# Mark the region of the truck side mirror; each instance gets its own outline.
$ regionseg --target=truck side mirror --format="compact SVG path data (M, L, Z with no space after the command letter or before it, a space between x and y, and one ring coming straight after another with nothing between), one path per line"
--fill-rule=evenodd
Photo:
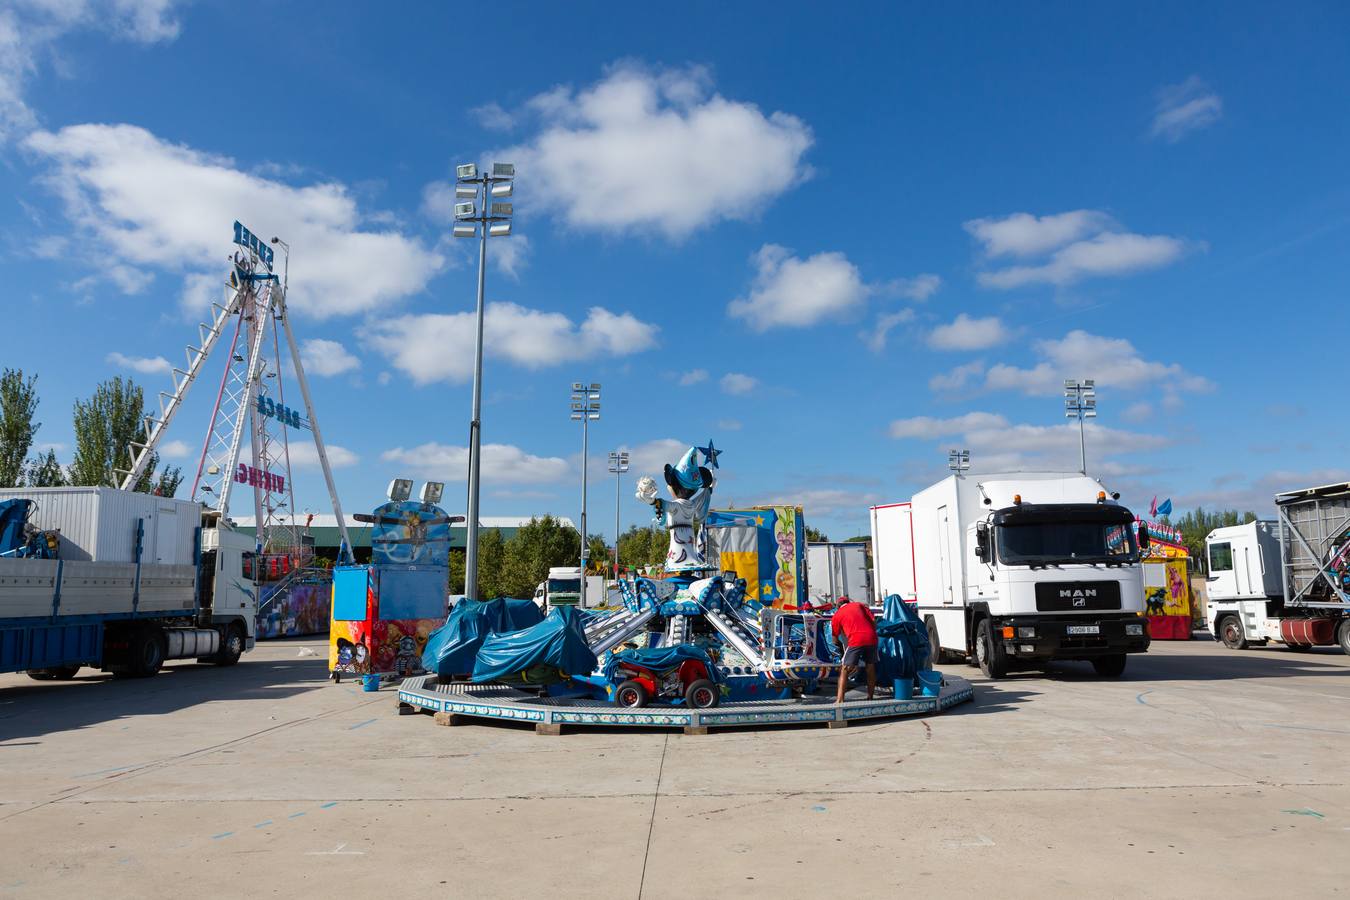
M979 523L976 527L976 541L975 554L978 560L982 562L988 562L990 558L990 534L988 525L985 523Z
M1138 531L1138 542L1140 550L1144 550L1149 547L1150 541L1147 525L1140 523Z

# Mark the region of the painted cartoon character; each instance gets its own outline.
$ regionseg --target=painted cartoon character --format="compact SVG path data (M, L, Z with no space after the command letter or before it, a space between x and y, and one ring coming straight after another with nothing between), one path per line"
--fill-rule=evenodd
M1177 568L1168 565L1167 572L1169 585L1168 585L1171 597L1174 602L1179 602L1185 597L1185 583Z
M403 635L397 641L397 654L395 658L394 668L397 673L404 676L413 674L420 669L420 663L416 640L412 635Z
M346 638L338 637L337 642L337 670L346 672L363 673L368 669L369 652L364 643L350 641Z
M1146 608L1147 615L1164 615L1166 610L1166 593L1164 589L1160 587L1153 587L1146 591Z

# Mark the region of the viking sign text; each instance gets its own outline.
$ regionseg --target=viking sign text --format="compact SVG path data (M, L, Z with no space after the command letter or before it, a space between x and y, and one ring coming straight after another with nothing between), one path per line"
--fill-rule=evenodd
M234 224L234 242L254 252L264 264L270 273L273 269L274 251L265 241L261 240L240 223L237 220Z
M278 493L285 490L285 477L258 469L240 462L233 479L238 483L254 487L260 487L272 493Z

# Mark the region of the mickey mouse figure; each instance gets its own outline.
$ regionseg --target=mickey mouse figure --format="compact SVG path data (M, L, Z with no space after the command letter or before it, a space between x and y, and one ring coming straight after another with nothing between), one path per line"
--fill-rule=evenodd
M706 448L690 447L677 464L664 466L664 474L671 500L658 499L655 480L647 475L638 480L637 500L653 506L656 518L663 518L670 535L670 542L665 567L668 573L694 572L708 569L707 562L696 538L695 529L701 526L707 517L716 480L712 470L718 468L717 457L721 451L715 450L711 440ZM703 453L705 466L697 465L697 453Z

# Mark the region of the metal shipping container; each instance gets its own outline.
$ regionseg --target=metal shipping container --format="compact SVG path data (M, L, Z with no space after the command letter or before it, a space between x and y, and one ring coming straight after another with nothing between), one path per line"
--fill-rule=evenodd
M29 520L41 529L59 529L61 533L59 556L62 560L134 563L137 519L143 519L144 529L142 564L191 565L193 561L194 533L200 523L201 505L194 501L168 498L105 487L61 487L57 488L20 488L0 489L0 499L27 498L37 502Z

